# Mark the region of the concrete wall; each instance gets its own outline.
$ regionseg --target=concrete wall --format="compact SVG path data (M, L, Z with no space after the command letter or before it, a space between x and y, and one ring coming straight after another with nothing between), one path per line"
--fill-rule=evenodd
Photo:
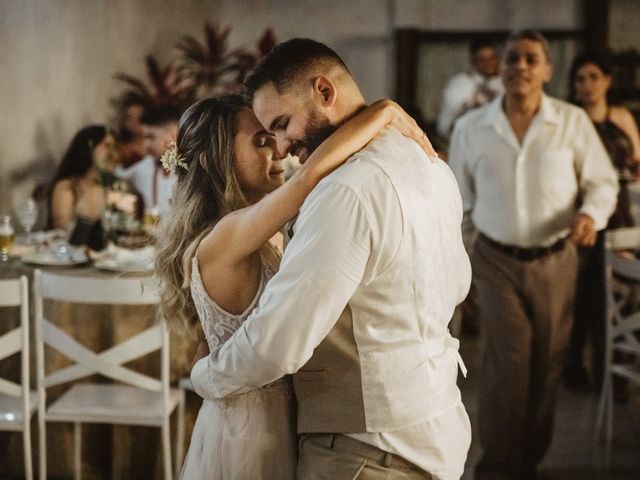
M610 31L609 35L611 48L615 50L624 50L632 48L640 49L640 1L636 0L610 0L611 6Z
M537 28L556 29L579 27L582 23L582 2L578 0L398 0L395 4L396 24L404 26L432 30L479 30Z

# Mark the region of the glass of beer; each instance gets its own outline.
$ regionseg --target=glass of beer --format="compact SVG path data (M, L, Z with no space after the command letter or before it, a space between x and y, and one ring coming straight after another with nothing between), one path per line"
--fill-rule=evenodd
M158 207L151 207L153 208L145 209L143 217L143 225L153 227L158 225L160 218L160 216Z
M160 221L160 214L158 208L155 206L149 209L145 209L143 216L143 228L146 233L152 236L156 234L158 229L158 225Z
M0 261L7 261L11 252L13 246L14 238L14 230L11 224L11 218L6 215L0 218Z

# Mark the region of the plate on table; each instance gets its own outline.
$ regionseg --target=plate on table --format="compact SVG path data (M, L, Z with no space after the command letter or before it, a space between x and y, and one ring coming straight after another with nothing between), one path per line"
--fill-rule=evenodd
M94 267L103 270L121 273L153 273L154 265L153 261L147 262L138 262L132 261L128 262L124 262L111 258L106 258L104 259L94 261Z
M127 249L133 249L133 250L142 248L152 244L153 242L153 237L144 232L139 232L137 233L124 234L116 236L114 243L118 246Z
M56 267L65 267L83 265L89 263L90 260L84 251L79 250L68 255L61 256L49 251L33 253L26 253L21 257L21 261L24 263L41 266Z

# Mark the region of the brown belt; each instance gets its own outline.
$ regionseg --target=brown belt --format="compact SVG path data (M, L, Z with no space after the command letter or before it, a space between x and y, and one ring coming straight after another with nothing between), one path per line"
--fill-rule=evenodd
M494 249L519 260L526 261L530 261L545 257L551 254L561 251L564 247L566 242L565 238L560 239L550 246L525 248L502 244L488 237L481 232L478 237Z
M378 465L386 467L402 466L423 474L427 478L431 478L428 474L418 467L400 457L368 444L341 434L304 434L326 447L364 457L377 463Z

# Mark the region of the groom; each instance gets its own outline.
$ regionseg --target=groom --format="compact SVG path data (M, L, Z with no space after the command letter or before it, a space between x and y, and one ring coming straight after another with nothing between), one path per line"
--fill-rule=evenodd
M442 161L430 162L417 144L390 127L317 186L302 206L278 273L267 286L257 309L224 345L196 363L191 376L196 391L204 397L222 397L249 391L292 372L298 405L299 458L297 476L303 479L379 478L394 479L422 478L453 479L461 477L470 440L469 422L456 383L458 364L464 368L457 351L458 342L448 334L447 326L456 305L464 299L470 283L470 265L461 240L462 205L456 182L449 168ZM341 124L365 106L363 96L342 60L326 45L307 39L294 39L279 45L262 61L245 84L256 115L266 129L275 134L280 152L298 155L302 161Z

